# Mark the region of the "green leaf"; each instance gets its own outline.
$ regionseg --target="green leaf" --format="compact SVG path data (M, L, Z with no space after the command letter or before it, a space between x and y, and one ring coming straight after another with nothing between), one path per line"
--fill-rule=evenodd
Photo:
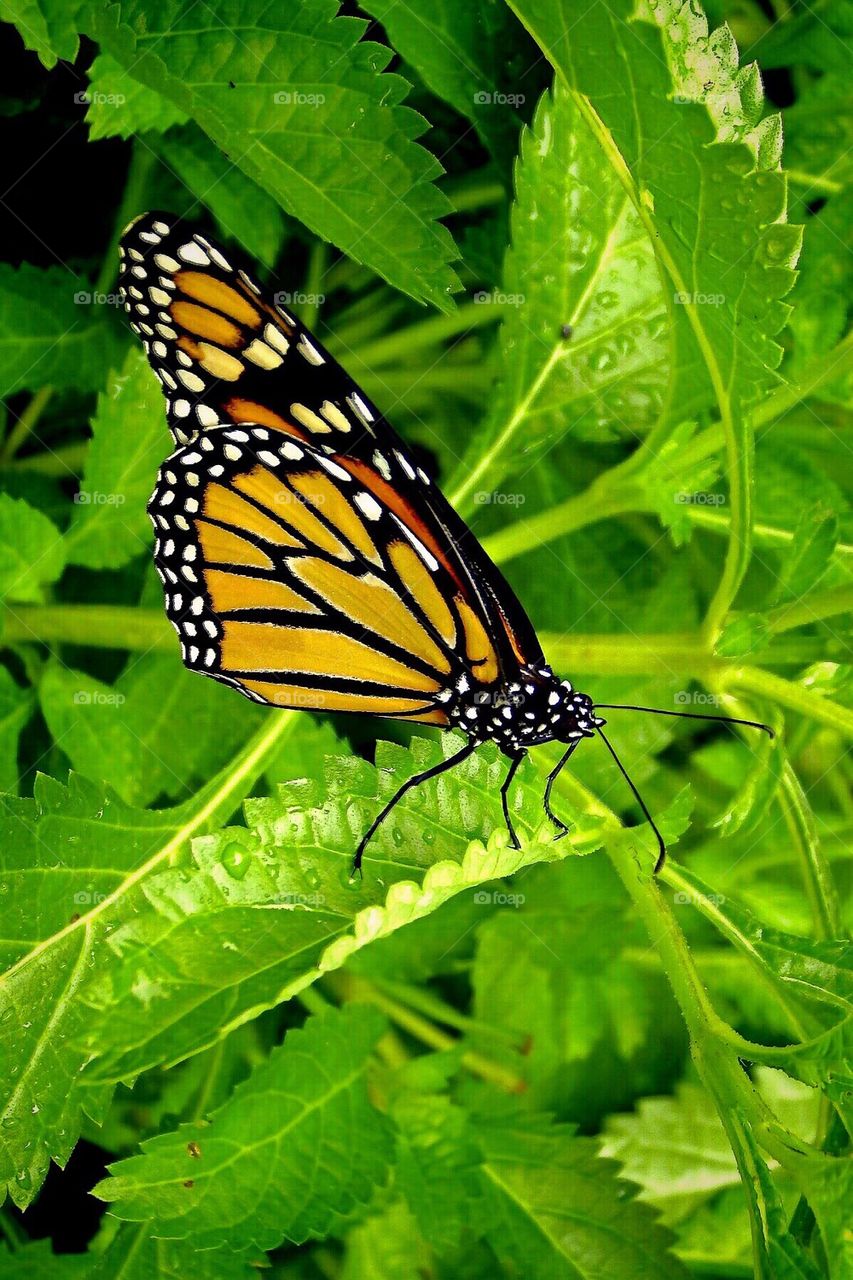
M0 1177L18 1206L32 1201L53 1159L64 1165L78 1137L83 1109L95 1122L102 1118L112 1090L91 1080L85 1068L88 1053L77 1048L90 1015L84 999L85 987L117 962L111 935L144 906L143 884L158 868L184 859L192 836L218 827L239 803L294 720L279 712L226 768L186 804L167 810L144 812L125 806L111 791L72 777L67 789L50 778L38 777L34 800L6 800L2 813L2 878L8 890L4 897L4 948L7 958L0 1001L0 1072L4 1125L0 1127Z
M581 438L601 440L647 431L658 414L669 373L665 323L666 308L649 239L615 172L602 164L599 146L567 89L558 81L539 103L532 128L524 130L516 178L517 195L512 214L512 246L507 255L501 291L479 295L482 306L500 307L502 323L497 361L502 377L481 431L475 435L458 475L465 478L454 496L470 505L471 495L517 471L528 471L538 449L566 431ZM562 325L571 326L571 337L562 337Z
M0 493L0 597L9 601L38 602L44 599L44 588L58 579L64 567L65 555L62 537L56 527L47 517L24 501L15 499L4 493Z
M783 562L778 582L771 601L774 606L792 599L798 599L811 589L818 587L834 555L839 535L838 520L836 512L819 507L808 511L804 511L794 532L794 536Z
M152 537L146 506L160 464L171 450L166 429L162 389L152 374L142 352L129 348L120 371L109 376L106 390L99 396L80 489L75 498L74 516L64 539L69 562L92 568L119 567L149 548Z
M365 859L363 881L351 881L352 852L377 807L377 771L353 758L327 761L327 790L312 782L291 784L273 798L247 801L245 813L249 829L233 827L193 846L193 867L153 875L144 885L148 907L114 929L112 963L93 978L81 1000L87 1004L86 1050L100 1060L89 1067L90 1076L125 1079L148 1067L177 1060L208 1045L251 1016L290 997L367 946L428 915L450 899L531 862L566 857L568 840L555 845L550 830L540 832L541 800L537 788L523 788L517 820L520 832L533 831L522 852L508 848L495 781L503 767L493 757L468 761L440 779L413 789L372 841ZM436 761L438 745L421 739L407 752L387 747L378 755L383 794L397 788L403 776ZM581 829L589 840L589 821L579 816ZM450 753L458 741L451 737L441 748Z
M485 1124L479 1134L484 1158L482 1181L486 1204L486 1236L502 1262L522 1274L547 1276L557 1280L603 1280L621 1276L637 1280L686 1280L688 1273L670 1251L672 1235L656 1222L654 1211L634 1198L635 1188L619 1179L619 1166L599 1155L594 1140L578 1137L566 1126L533 1127L526 1114L514 1123Z
M738 70L736 46L727 27L709 36L703 12L678 0L660 0L654 9L638 8L633 0L601 0L570 23L560 0L515 0L513 7L570 88L600 147L602 168L615 174L653 243L669 306L672 359L666 416L677 421L713 406L719 414L726 442L731 506L730 540L723 574L708 608L706 632L717 634L747 570L750 548L753 440L741 408L768 383L782 355L775 338L789 311L781 300L792 287L802 229L786 224L786 184L778 166L782 135L778 116L761 120L762 94L756 68ZM738 209L738 240L732 241L732 210Z
M461 1245L464 1236L475 1228L479 1198L478 1179L479 1155L467 1114L445 1096L413 1089L402 1092L392 1103L391 1112L398 1134L395 1174L395 1185L404 1197L424 1239L441 1255L446 1255Z
M115 363L119 349L118 328L107 315L108 308L100 304L87 281L64 267L38 268L26 263L17 268L0 262L0 395L6 397L22 389L37 389L46 385L93 390L101 385L104 369Z
M274 1248L284 1239L298 1242L326 1235L338 1219L368 1199L385 1174L392 1150L387 1122L368 1100L366 1077L370 1056L384 1028L382 1017L369 1006L352 1005L311 1018L302 1030L294 1030L205 1123L188 1124L142 1143L143 1154L110 1166L111 1177L99 1183L94 1193L111 1204L113 1213L124 1220L155 1222L157 1236L191 1240L200 1249L221 1246Z
M94 61L89 70L88 109L86 115L91 141L116 136L126 139L147 131L164 132L173 126L186 123L187 115L172 102L154 90L140 83L109 54L101 53Z
M415 1219L404 1202L396 1202L350 1231L346 1241L346 1254L339 1280L423 1280L424 1276L429 1275L433 1260L429 1250L419 1233Z
M449 0L413 0L402 6L393 0L370 0L365 7L383 26L391 44L418 72L430 89L473 123L484 142L498 160L509 160L515 151L521 119L517 110L524 102L522 75L529 65L518 66L519 49L535 57L535 49L511 13L498 0L484 0L476 5L458 5Z
M645 1198L664 1211L666 1223L677 1222L691 1214L697 1206L726 1188L739 1185L738 1167L721 1122L706 1091L694 1082L681 1082L674 1097L649 1097L641 1100L635 1113L608 1117L603 1152L621 1162L626 1177L641 1187Z
M78 17L85 7L85 0L17 0L4 0L0 7L0 20L11 23L16 27L26 47L36 52L46 68L52 69L60 58L74 63L79 50Z
M284 233L284 219L277 202L228 159L196 125L190 124L182 129L171 129L168 134L154 141L155 149L169 169L184 183L192 195L210 209L220 234L235 241L244 251L268 267L274 266L281 250ZM192 216L192 210L188 209L185 216Z
M409 87L403 79L383 72L391 56L389 49L361 39L366 23L338 15L334 0L309 0L297 7L272 8L266 0L231 0L202 20L177 0L161 0L156 32L148 30L148 0L131 0L118 11L92 10L90 32L138 80L167 97L194 120L248 177L312 230L414 297L449 311L456 278L448 264L454 252L450 234L437 221L450 207L432 183L442 170L435 159L415 141L426 126L421 117L401 104Z
M21 731L29 719L35 702L31 691L20 686L4 667L0 667L0 793L16 794L19 780L18 757L18 742Z
M58 1255L53 1253L50 1239L33 1242L11 1252L4 1249L0 1254L0 1280L20 1280L20 1276L26 1276L26 1280L90 1280L91 1259L84 1254L72 1254Z
M258 709L215 682L198 679L179 662L177 655L150 654L133 661L113 685L107 685L73 669L54 663L47 666L39 686L40 706L53 735L79 773L109 783L128 804L144 805L164 797L183 799L192 785L219 769L259 725Z

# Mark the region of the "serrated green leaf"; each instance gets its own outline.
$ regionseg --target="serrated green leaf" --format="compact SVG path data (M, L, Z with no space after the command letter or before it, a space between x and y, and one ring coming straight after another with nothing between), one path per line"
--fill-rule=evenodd
M248 828L228 828L212 839L195 842L193 871L166 871L145 883L148 908L112 934L115 960L87 986L87 1050L101 1059L89 1067L90 1075L124 1079L149 1066L174 1061L215 1041L233 1026L297 993L326 971L340 967L359 950L432 913L451 898L534 861L560 859L572 850L542 831L539 787L522 787L516 819L520 831L532 833L523 851L508 849L495 781L504 768L493 758L470 760L436 781L415 789L395 810L394 820L380 830L366 853L363 882L350 880L353 850L376 808L377 771L360 761L337 759L327 762L327 791L312 782L286 786L276 798L246 802ZM437 760L438 744L416 739L410 752L386 747L379 755L382 788L399 786L400 776ZM581 837L590 835L591 821L577 814ZM201 965L207 974L204 986L197 983ZM452 738L441 749L454 750Z
M101 386L104 370L116 362L120 344L118 327L87 281L64 267L39 268L26 263L17 268L8 263L0 263L0 395L6 397L22 389L37 389L47 385L93 390Z
M269 267L274 266L281 250L284 233L284 217L274 199L260 186L251 180L193 123L182 129L173 129L154 142L155 149L169 169L180 179L195 198L209 208L221 234L237 243L243 250Z
M187 113L242 170L289 213L412 296L449 311L456 278L448 264L454 253L450 234L437 221L450 207L432 183L441 171L433 156L415 141L426 125L422 118L401 104L409 86L398 76L383 73L391 51L362 39L365 22L338 15L334 0L309 0L297 7L276 8L266 0L229 0L202 22L178 0L160 0L156 34L148 30L148 0L129 0L119 11L92 11L90 31L120 64Z
M500 1259L524 1274L547 1276L557 1280L609 1280L620 1275L635 1280L685 1280L689 1273L670 1251L673 1236L656 1222L653 1210L634 1198L635 1188L619 1179L619 1166L599 1155L594 1140L578 1137L566 1126L537 1127L532 1133L527 1116L513 1124L485 1125L479 1135L484 1157L482 1180L486 1204L486 1236Z
M413 1090L401 1092L392 1103L391 1112L398 1135L395 1168L395 1185L404 1197L424 1239L441 1255L446 1255L461 1245L464 1236L475 1231L479 1196L478 1169L479 1155L466 1113L443 1095Z
M99 1183L94 1192L112 1205L112 1212L122 1219L155 1223L157 1236L192 1240L196 1247L276 1247L284 1238L298 1243L326 1235L336 1221L359 1203L365 1203L385 1174L392 1150L388 1124L367 1098L366 1073L371 1053L384 1028L383 1018L370 1006L352 1005L312 1017L301 1031L296 1029L205 1123L190 1124L142 1143L143 1154L110 1166L111 1177Z
M178 662L177 655L149 654L133 662L112 686L103 683L77 670L54 663L46 668L39 686L40 707L57 742L61 744L74 769L88 777L108 782L128 804L145 805L165 797L183 799L194 784L219 769L259 725L258 710L212 681L197 679Z
M461 6L448 0L416 0L401 6L392 0L371 0L364 8L382 23L392 46L413 65L430 89L449 102L472 123L497 160L509 160L514 153L521 120L518 111L525 101L522 73L530 67L518 64L519 49L535 57L533 45L529 49L526 34L502 3L486 0L479 4Z
M186 122L187 115L170 100L138 81L108 54L102 53L94 61L89 70L88 108L86 118L92 140L116 136L126 139L147 131L164 132L172 127Z
M26 47L37 53L44 66L50 70L60 58L73 63L79 50L78 26L77 19L84 9L86 0L25 0L5 0L0 6L0 20L14 24Z
M794 532L793 539L783 561L777 585L771 600L772 605L778 605L792 599L799 598L809 590L818 587L834 555L839 534L837 513L821 507L803 513Z
M129 348L120 371L110 375L106 390L100 395L92 426L93 432L70 527L64 539L69 562L92 568L116 568L149 549L152 537L146 506L160 464L171 450L163 413L162 388L152 375L142 352Z
M530 468L536 450L566 432L582 438L602 440L649 429L659 411L668 373L664 300L649 240L615 173L602 165L598 146L567 89L559 82L541 99L532 128L524 131L516 178L517 195L512 214L512 246L507 255L501 291L480 294L481 305L500 309L502 324L497 361L502 378L481 431L475 435L458 474L465 479L456 494L467 502L486 482L497 486L504 476ZM563 325L571 326L570 338L563 337Z
M23 1275L29 1280L90 1280L91 1259L85 1255L77 1254L57 1255L52 1250L50 1239L36 1241L12 1252L3 1249L0 1253L0 1280L19 1280Z
M397 1202L353 1229L347 1236L345 1258L340 1274L341 1280L421 1280L428 1273L433 1261L430 1252L419 1233L414 1217L403 1202Z
M9 601L26 602L38 602L44 598L44 588L58 579L65 565L65 551L61 535L50 519L24 501L11 498L8 494L0 493L0 597Z
M128 807L103 788L72 777L68 789L49 778L39 777L33 800L6 799L1 817L6 829L0 847L6 893L3 900L7 967L3 977L0 1007L0 1072L4 1125L0 1127L0 1177L16 1204L24 1206L34 1198L53 1158L64 1165L79 1135L82 1109L96 1122L103 1117L111 1092L83 1071L88 1055L77 1047L89 1015L83 995L86 985L115 964L112 932L144 905L143 883L158 868L184 859L192 836L218 827L237 806L294 720L288 713L278 713L219 775L182 807L145 813Z

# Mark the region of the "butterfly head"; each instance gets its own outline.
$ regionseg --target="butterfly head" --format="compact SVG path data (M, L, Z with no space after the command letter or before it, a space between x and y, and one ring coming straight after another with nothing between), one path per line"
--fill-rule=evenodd
M592 735L605 721L596 715L592 700L588 695L575 691L568 680L560 680L547 666L522 668L516 679L490 688L464 689L456 707L451 708L450 719L479 741L493 740L509 755L551 741L571 743Z

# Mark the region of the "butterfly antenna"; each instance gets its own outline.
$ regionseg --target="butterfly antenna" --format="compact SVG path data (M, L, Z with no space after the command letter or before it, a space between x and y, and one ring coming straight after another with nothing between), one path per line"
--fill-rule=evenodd
M770 726L761 722L731 717L696 713L675 711L627 704L596 704L596 709L621 709L680 718L687 718L704 721L715 721L755 728L765 732L772 740L775 736L775 732Z
M597 731L617 765L633 794L655 835L659 846L659 854L654 867L654 873L657 874L663 865L666 857L666 846L661 833L653 819L642 797L620 760L616 752L608 739L599 726Z

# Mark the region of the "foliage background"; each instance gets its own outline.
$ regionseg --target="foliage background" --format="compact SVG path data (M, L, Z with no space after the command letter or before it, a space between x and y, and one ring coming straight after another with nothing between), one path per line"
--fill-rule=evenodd
M0 1275L43 1277L324 1277L840 1277L853 1274L843 1206L850 1203L850 761L850 374L851 5L712 0L707 21L696 2L375 0L339 15L333 2L4 0L2 111L7 140L0 281L0 375L6 415L0 464L2 987L0 991L0 1158L7 1190ZM128 218L149 207L167 208L246 248L415 446L519 590L554 665L597 699L760 716L782 731L773 744L699 724L613 714L612 736L675 849L660 879L651 879L652 844L600 744L587 745L557 795L573 834L553 845L539 805L549 749L519 776L520 855L506 849L497 794L502 766L491 752L410 798L373 844L362 884L348 881L357 836L399 779L452 746L384 723L269 713L183 671L151 568L145 502L167 442L159 391L115 305L116 240Z

